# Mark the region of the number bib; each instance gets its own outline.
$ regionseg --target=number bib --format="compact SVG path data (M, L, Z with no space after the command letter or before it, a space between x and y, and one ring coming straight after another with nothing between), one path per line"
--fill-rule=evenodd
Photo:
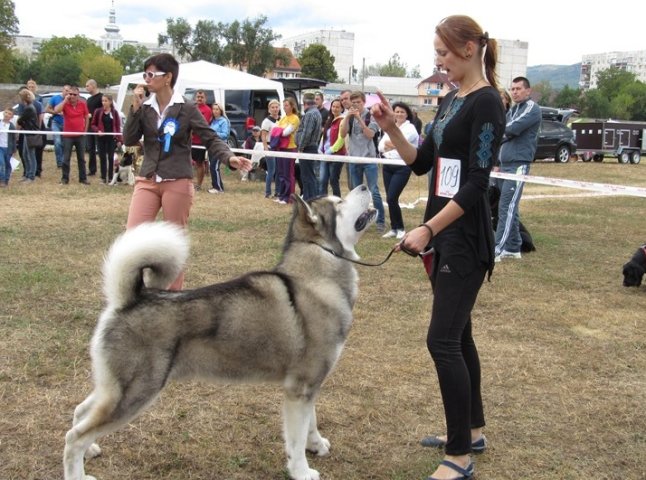
M461 161L457 159L438 157L437 168L436 187L435 191L437 196L448 198L453 198L458 191L460 186Z

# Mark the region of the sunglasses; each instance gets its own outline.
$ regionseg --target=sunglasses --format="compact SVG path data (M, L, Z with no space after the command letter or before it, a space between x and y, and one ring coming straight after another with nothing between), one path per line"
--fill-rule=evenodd
M78 94L76 93L68 93L69 96L78 96Z
M154 71L148 71L143 73L143 78L148 80L152 79L156 77L162 76L166 74L166 72L157 71L153 72Z

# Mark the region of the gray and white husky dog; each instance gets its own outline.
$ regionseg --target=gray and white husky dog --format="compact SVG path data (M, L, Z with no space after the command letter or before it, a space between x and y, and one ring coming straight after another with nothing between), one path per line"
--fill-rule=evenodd
M321 457L329 453L330 442L321 436L317 427L315 401L323 382L338 360L352 323L352 309L358 293L358 276L351 260L359 259L354 247L362 234L375 219L376 211L368 205L372 197L364 185L354 188L343 200L334 196L317 198L307 203L296 197L293 214L284 245L282 259L273 270L253 272L229 281L192 290L178 291L164 290L181 271L188 255L188 240L180 228L162 222L143 224L126 232L116 240L106 256L103 272L107 304L99 319L91 344L94 390L75 410L72 428L67 432L64 453L64 479L85 480L84 457L90 458L101 454L96 439L133 420L151 404L170 380L197 378L228 382L273 382L282 385L284 392L284 434L288 473L294 480L318 480L320 474L308 465L306 449Z

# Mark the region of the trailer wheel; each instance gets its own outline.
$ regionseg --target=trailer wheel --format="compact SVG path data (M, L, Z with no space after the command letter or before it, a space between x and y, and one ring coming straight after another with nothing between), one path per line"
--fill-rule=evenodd
M561 145L563 146L558 147L555 154L554 160L558 163L566 163L568 162L570 157L570 153L569 148L565 145Z
M593 161L598 163L603 162L604 156L602 153L597 153L593 155Z
M641 152L639 151L633 151L631 155L630 162L633 164L639 164L641 159Z
M618 158L618 162L621 164L628 164L630 161L630 151L626 150L624 150L617 156Z

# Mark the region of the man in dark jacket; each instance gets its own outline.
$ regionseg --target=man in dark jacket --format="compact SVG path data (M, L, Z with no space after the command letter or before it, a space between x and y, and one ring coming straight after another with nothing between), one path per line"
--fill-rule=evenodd
M297 130L295 138L299 152L317 154L318 148L322 127L321 115L315 104L314 94L303 94L303 103L305 112ZM299 159L300 172L302 184L302 194L303 200L309 200L318 195L318 178L317 173L319 169L319 162L315 160L311 160Z
M528 175L531 163L534 159L537 143L537 138L541 120L541 113L539 105L530 98L531 90L529 81L524 77L517 77L512 80L511 95L515 105L507 112L505 134L500 152L500 172L521 175ZM498 211L498 220L495 239L495 260L499 261L504 258L521 259L520 253L522 241L519 228L519 203L521 198L524 182L517 180L508 180L502 179L497 182L501 192Z

